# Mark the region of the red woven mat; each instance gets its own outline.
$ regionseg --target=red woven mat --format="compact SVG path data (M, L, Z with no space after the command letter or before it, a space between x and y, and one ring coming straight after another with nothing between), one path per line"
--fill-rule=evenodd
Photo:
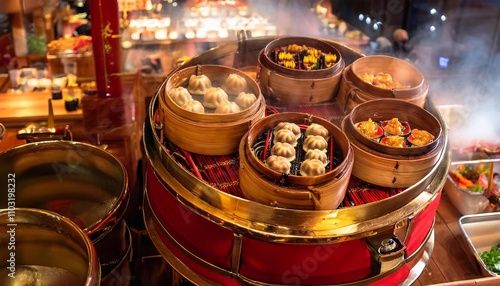
M240 197L244 197L239 186L239 158L238 154L234 154L222 156L210 156L191 153L181 149L170 142L165 138L164 140L166 147L176 154L177 161L187 170L191 172L200 179L221 191ZM381 200L396 195L404 190L400 188L390 188L377 186L363 181L351 175L345 198L339 207L340 208L360 205ZM343 118L335 102L330 103L303 105L297 105L284 107L270 106L266 106L266 115L283 112L299 112L308 113L328 120L338 126Z

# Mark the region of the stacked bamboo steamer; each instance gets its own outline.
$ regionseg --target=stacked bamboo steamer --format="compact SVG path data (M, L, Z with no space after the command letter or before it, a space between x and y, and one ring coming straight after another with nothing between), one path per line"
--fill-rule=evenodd
M306 113L286 112L267 116L254 123L248 132L242 139L239 147L240 167L240 187L246 198L263 204L285 208L317 210L334 209L339 206L345 195L353 165L353 153L347 137L342 130L327 120ZM268 150L271 150L272 140L265 142L259 142L264 134L271 134L276 126L281 122L292 123L302 126L302 137L298 139L297 154L291 165L298 171L299 165L304 161L304 154L300 155L303 142L307 139L305 129L313 124L319 124L327 129L329 138L327 169L323 175L305 176L293 171L287 174L273 170L269 167L258 153L256 146L260 143L268 145Z
M332 45L328 42L313 38L303 37L284 37L273 40L262 49L258 55L257 80L264 96L269 103L276 105L313 104L332 101L337 94L345 64L340 52ZM275 61L275 51L289 46L290 45L298 45L316 49L325 54L329 53L336 56L337 61L332 65L325 68L310 70L284 67Z
M309 273L311 284L329 285L346 283L359 284L393 281L397 284L405 282L406 276L400 274L404 267L414 265L420 258L428 243L432 242L432 217L439 199L439 192L442 180L441 175L449 158L443 153L438 161L440 167L400 195L365 205L322 210L301 210L280 208L262 204L220 191L198 178L179 163L179 157L163 144L161 132L156 132L158 120L154 116L158 102L158 96L154 97L150 106L150 121L145 127L145 148L148 160L145 208L145 220L153 241L164 258L185 277L200 284L249 284L275 285L283 283L283 273L317 255L318 249L341 251L339 255L329 255L332 261L325 264L327 271L314 271ZM403 251L404 257L392 255L390 261L378 258L387 258L388 254L368 255L378 250L366 241L379 242L383 236L392 235L387 230L398 229L405 216L410 223L403 242L410 242ZM229 58L242 52L233 48L228 57L227 46L214 49L186 64L193 64ZM343 253L354 258L356 269L346 266ZM252 39L247 46L260 47L266 42L261 39ZM385 273L378 275L372 270L382 269ZM272 264L282 266L277 271ZM281 257L280 263L276 264L276 257ZM186 210L191 218L186 221ZM354 269L348 273L345 269ZM284 257L286 253L293 255Z
M220 65L199 65L184 68L176 71L169 76L160 88L160 119L163 124L163 130L167 139L179 147L187 151L204 155L224 155L237 153L239 142L248 129L252 122L265 116L265 101L255 80L240 70ZM195 112L182 107L172 99L171 95L174 89L180 87L188 87L189 77L204 75L211 79L212 87L224 88L225 80L231 75L237 75L246 81L245 93L252 93L257 98L252 104L235 112L227 113L214 113L213 109L206 108L204 113ZM237 95L228 93L228 101L234 102ZM202 101L205 95L194 95L193 98Z
M415 184L428 175L435 166L445 145L442 133L442 127L439 120L426 110L411 103L398 99L376 99L359 104L345 117L342 123L342 128L351 142L354 153L354 163L352 175L367 182L380 186L398 188L406 188ZM425 130L432 134L434 138L431 142L422 146L404 147L393 147L368 139L357 130L356 124L370 119L375 122L392 119L396 117L399 121L408 123L411 129Z
M423 108L424 106L428 92L429 86L424 77L418 69L409 62L391 56L379 55L373 55L359 58L350 65L345 68L342 74L342 78L336 98L338 104L345 114L349 113L356 105L373 99L394 98L406 101ZM381 88L366 82L362 79L362 74L369 74L373 75L381 72L388 74L396 81L407 86L399 88Z

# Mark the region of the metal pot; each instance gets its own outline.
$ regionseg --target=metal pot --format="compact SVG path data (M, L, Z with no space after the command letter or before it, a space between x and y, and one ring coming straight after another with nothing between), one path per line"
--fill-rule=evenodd
M0 254L4 259L0 263L0 285L34 285L89 286L100 285L100 268L97 253L91 241L79 227L70 220L58 214L40 209L17 208L14 203L10 203L8 208L0 210ZM16 176L15 183L20 179ZM11 175L8 180L14 180ZM9 190L15 190L14 186ZM10 202L15 202L13 198Z
M120 246L125 238L119 226L128 206L129 199L128 184L128 178L125 168L121 162L107 151L89 144L69 141L45 141L43 142L31 143L12 148L0 153L0 175L6 179L11 173L16 178L15 185L15 199L16 207L43 209L55 212L70 219L90 237L99 255L101 265L106 266L103 270L102 276L109 274L110 265L116 264L116 254L110 256L110 252L121 253ZM0 208L8 208L7 195L9 191L7 184L2 184L0 188Z

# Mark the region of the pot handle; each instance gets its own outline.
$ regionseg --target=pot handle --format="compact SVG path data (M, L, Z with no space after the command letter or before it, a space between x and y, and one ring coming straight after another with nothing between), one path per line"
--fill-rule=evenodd
M66 140L73 141L73 135L69 128L69 125L61 126L56 128L54 121L54 114L52 102L52 99L48 99L48 115L46 127L42 124L34 123L27 124L26 127L18 131L17 135L17 139L26 140L27 143L38 142L53 140L57 140L61 141Z
M158 130L160 130L160 135L159 140L160 138L160 143L163 144L163 139L164 135L163 130L164 125L163 122L163 111L162 113L159 107L154 113L154 120L153 124L155 129Z
M0 141L2 140L5 135L6 131L6 129L4 125L0 123Z
M347 91L346 96L345 102L343 108L343 112L345 116L347 109L350 100L355 101L358 95L357 92L359 89L359 88L352 86L348 81L348 84L350 87L351 88Z
M267 72L267 81L264 86L265 90L265 93L267 96L269 98L278 102L281 100L279 98L275 96L274 92L271 86L271 84L272 78L271 80L272 75L276 72L269 70Z
M18 140L26 140L27 143L48 141L50 140L69 141L73 141L73 136L71 130L69 129L69 125L53 128L48 128L44 126L37 124L28 124L24 129L19 130L16 136Z

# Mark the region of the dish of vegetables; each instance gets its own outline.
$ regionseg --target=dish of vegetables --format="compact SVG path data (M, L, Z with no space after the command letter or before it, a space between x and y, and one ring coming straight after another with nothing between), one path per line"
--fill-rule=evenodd
M489 165L485 164L478 164L472 165L466 164L458 165L456 169L449 172L450 176L457 185L462 189L474 192L482 193L488 186L488 178L490 171Z

